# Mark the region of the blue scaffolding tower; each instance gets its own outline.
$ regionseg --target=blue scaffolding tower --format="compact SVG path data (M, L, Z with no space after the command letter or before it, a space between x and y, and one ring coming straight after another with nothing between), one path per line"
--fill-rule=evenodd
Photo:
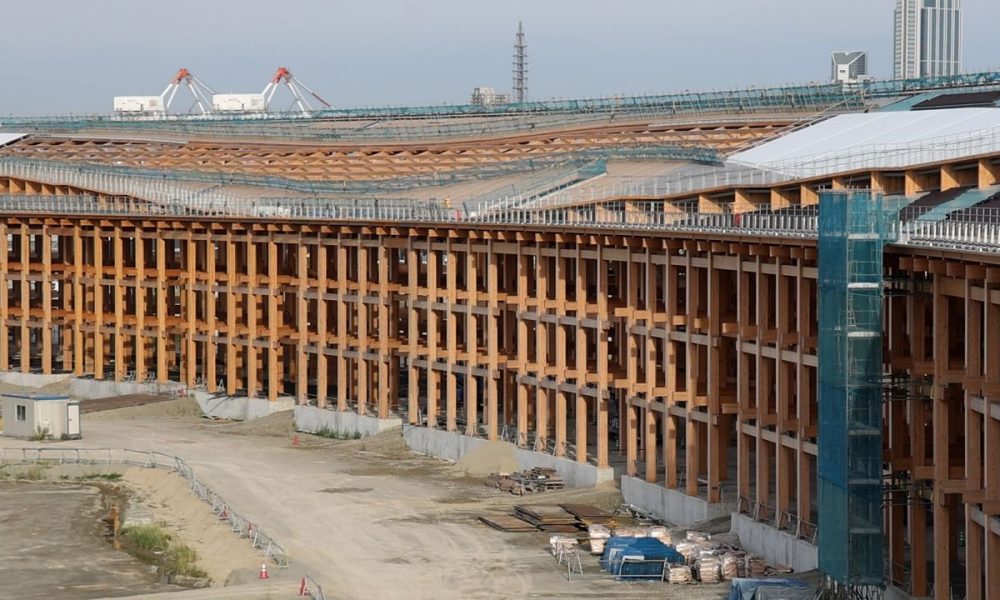
M837 597L863 598L880 597L884 588L884 564L882 522L882 376L883 250L888 237L882 197L863 190L821 193L819 219L819 397L818 481L819 485L819 567L829 578L831 587Z

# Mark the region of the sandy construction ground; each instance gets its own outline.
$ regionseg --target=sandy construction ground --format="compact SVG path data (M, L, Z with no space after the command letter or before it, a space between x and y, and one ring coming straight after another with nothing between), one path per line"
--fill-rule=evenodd
M548 534L504 534L477 523L477 515L508 512L513 505L524 501L554 503L571 501L612 507L621 501L616 488L568 490L522 499L489 489L454 465L409 453L399 432L357 441L335 441L300 434L301 447L292 447L291 413L283 413L250 423L218 423L187 417L160 416L178 408L166 404L130 408L123 419L84 415L84 439L51 444L70 447L102 447L153 450L178 455L194 468L199 478L220 493L239 512L256 523L286 547L294 562L287 572L276 572L269 585L297 587L300 574L309 571L324 587L327 598L444 598L485 599L517 597L536 598L657 598L681 595L690 598L725 598L729 586L685 586L615 583L596 570L596 559L585 559L586 575L570 582L546 549ZM0 437L0 445L15 447L34 444ZM128 475L133 484L148 485L140 475ZM483 465L505 459L483 456ZM191 520L189 534L199 531L198 523Z

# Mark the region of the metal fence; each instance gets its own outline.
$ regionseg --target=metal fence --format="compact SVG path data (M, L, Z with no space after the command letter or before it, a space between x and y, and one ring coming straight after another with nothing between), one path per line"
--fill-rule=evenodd
M154 451L144 451L128 449L95 449L52 447L23 447L19 448L0 448L0 464L45 464L126 465L147 468L163 468L177 473L187 482L190 490L202 500L211 506L213 513L222 521L226 522L235 534L249 541L259 554L282 568L288 566L288 555L284 548L262 530L252 521L239 514L218 494L205 484L198 480L192 468L179 457Z

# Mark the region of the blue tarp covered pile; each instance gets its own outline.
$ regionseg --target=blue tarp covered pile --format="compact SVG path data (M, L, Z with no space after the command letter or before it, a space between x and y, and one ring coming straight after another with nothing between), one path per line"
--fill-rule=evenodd
M729 600L812 600L815 596L815 590L809 583L801 580L772 578L760 579L739 578L732 580L732 585Z
M601 567L617 577L626 577L632 579L661 579L663 571L663 562L670 563L685 563L684 557L673 548L654 538L642 537L611 537L605 544L604 552L600 560ZM631 562L635 560L655 562ZM627 556L632 560L624 560Z

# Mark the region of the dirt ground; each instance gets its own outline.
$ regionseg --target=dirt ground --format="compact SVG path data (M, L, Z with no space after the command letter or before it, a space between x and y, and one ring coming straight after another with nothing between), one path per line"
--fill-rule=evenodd
M85 447L126 447L170 453L184 458L202 480L227 499L236 510L259 525L287 549L294 564L286 571L274 573L271 585L297 586L301 573L308 572L322 584L328 598L607 598L658 598L682 595L688 598L726 598L729 585L675 587L658 583L616 583L598 570L596 557L584 557L584 575L569 580L547 550L548 533L519 534L498 532L477 522L478 515L508 513L517 503L588 503L612 509L622 501L616 486L552 492L523 499L485 487L480 476L494 465L510 466L505 456L488 452L456 465L412 454L397 431L362 440L338 441L298 433L299 446L294 448L291 413L281 413L249 423L222 422L169 415L169 402L121 409L128 415L101 413L83 416L84 439L54 444ZM163 490L175 518L186 518L190 509L174 490ZM196 541L203 528L193 517L184 528ZM129 484L153 487L142 475L128 472ZM24 446L27 442L0 438L0 446ZM204 542L209 549L212 535L205 535ZM218 572L231 568L227 563Z
M99 519L103 511L100 490L92 485L37 482L0 482L0 563L3 575L0 587L0 599L10 600L64 598L80 600L121 596L142 592L170 591L180 589L173 586L160 585L154 569L122 552L116 551L102 539L102 525Z

